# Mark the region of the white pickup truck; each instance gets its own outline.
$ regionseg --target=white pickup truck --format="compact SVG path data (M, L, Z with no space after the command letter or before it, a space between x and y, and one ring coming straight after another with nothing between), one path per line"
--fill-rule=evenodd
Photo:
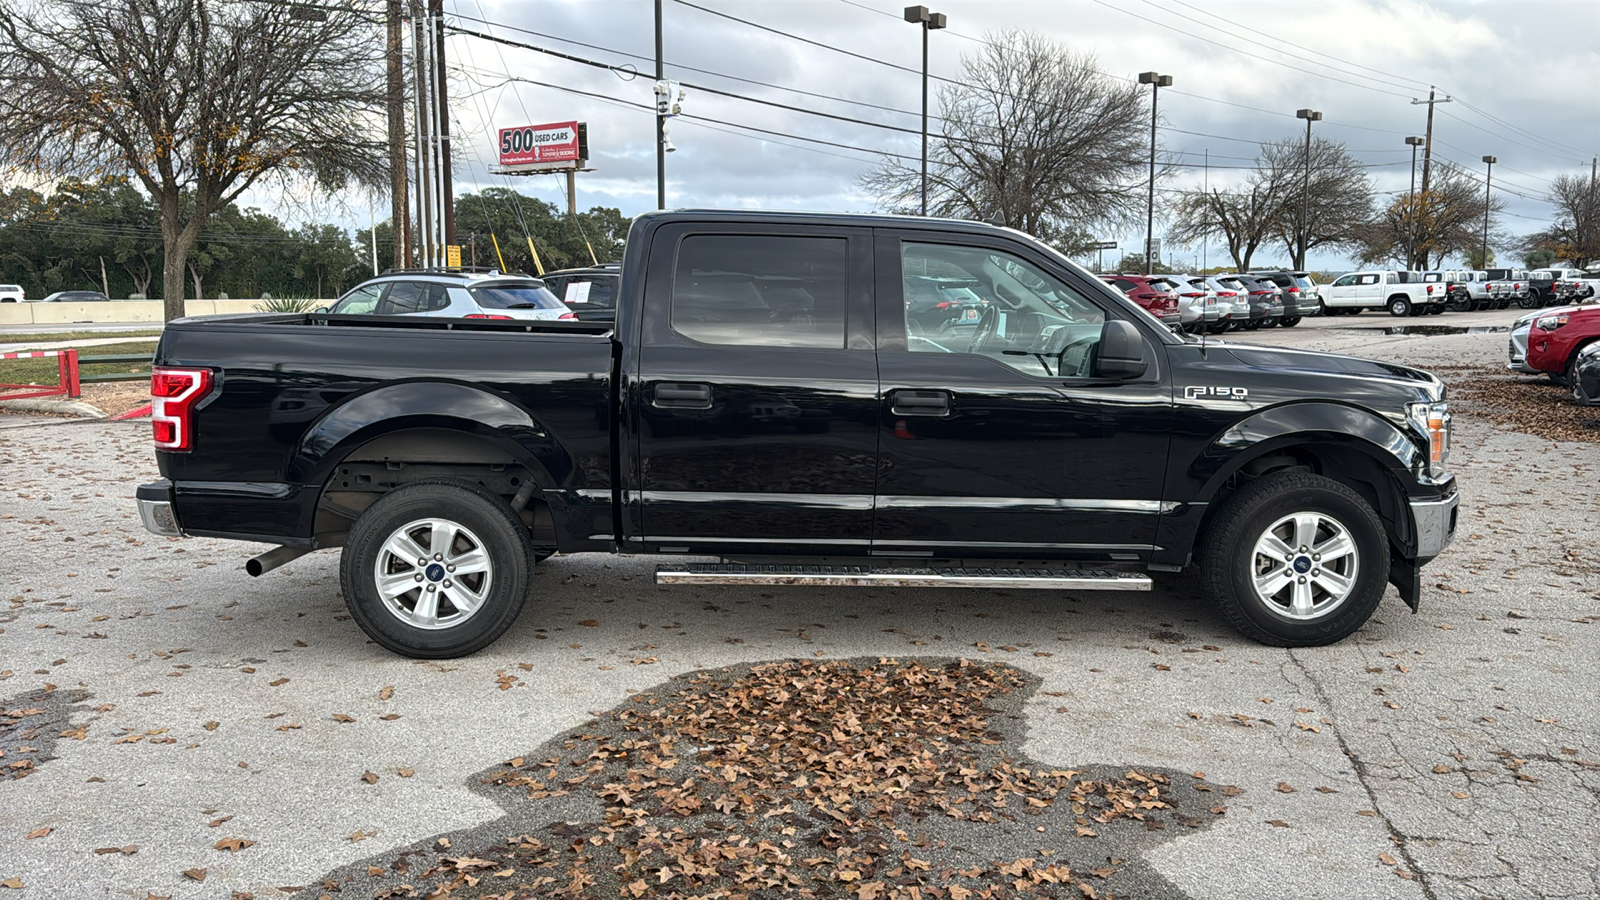
M1386 308L1393 316L1421 315L1425 313L1442 311L1447 300L1447 286L1444 282L1423 283L1417 273L1401 273L1394 271L1369 271L1350 273L1318 288L1326 315L1354 314L1364 309Z

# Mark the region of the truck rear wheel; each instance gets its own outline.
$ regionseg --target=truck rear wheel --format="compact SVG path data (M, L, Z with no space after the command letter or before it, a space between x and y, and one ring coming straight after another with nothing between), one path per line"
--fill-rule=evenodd
M1409 299L1400 295L1392 297L1388 300L1387 308L1391 315L1397 317L1407 316L1412 314L1413 306Z
M1351 488L1326 477L1302 472L1267 476L1246 485L1224 502L1206 533L1200 549L1201 581L1205 592L1240 634L1272 646L1319 646L1337 642L1362 627L1376 609L1384 592L1389 564L1389 546L1381 521L1364 499Z
M352 525L341 558L341 581L348 609L358 624L376 643L396 653L413 658L438 659L468 655L486 647L506 631L519 614L530 589L535 555L527 529L502 498L476 484L454 481L420 481L397 488L371 504Z

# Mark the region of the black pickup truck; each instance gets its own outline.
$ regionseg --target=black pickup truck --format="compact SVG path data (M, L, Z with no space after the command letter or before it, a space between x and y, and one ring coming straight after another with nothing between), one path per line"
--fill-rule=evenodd
M681 557L657 573L660 583L931 586L1146 590L1153 572L1199 567L1198 586L1246 636L1275 645L1331 644L1364 625L1390 582L1415 610L1421 568L1453 538L1458 495L1446 463L1451 425L1442 383L1425 372L1356 358L1180 337L1059 253L1019 232L973 222L858 215L673 210L638 217L627 239L614 324L283 314L173 321L160 339L152 385L159 481L139 488L138 505L149 530L281 544L245 566L256 575L313 549L342 547L342 586L354 619L380 645L413 657L456 657L485 647L509 627L532 591L532 566L555 552L629 552ZM943 319L907 299L930 285L958 297Z

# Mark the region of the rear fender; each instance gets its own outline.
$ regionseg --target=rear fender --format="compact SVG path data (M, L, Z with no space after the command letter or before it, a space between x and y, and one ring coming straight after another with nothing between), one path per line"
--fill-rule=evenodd
M526 467L541 490L553 490L573 473L573 460L548 429L531 413L501 396L474 386L451 382L417 381L391 384L354 397L328 411L307 430L293 451L287 469L290 482L321 486L340 462L357 448L380 436L404 429L427 428L453 430L481 437L504 449L508 455Z

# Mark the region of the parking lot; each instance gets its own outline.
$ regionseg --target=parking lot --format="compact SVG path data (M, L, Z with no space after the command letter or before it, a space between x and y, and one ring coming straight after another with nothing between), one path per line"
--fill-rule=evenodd
M337 554L315 553L253 580L241 564L264 547L146 534L131 503L135 486L156 476L145 423L67 423L0 417L0 584L0 897L645 896L692 895L693 845L749 860L749 880L723 886L721 896L934 897L994 896L1556 898L1600 895L1600 717L1600 503L1593 476L1600 451L1600 410L1573 407L1557 387L1504 373L1506 334L1516 310L1399 319L1373 314L1317 320L1228 338L1352 353L1434 370L1451 385L1462 514L1455 543L1428 568L1419 615L1390 595L1364 631L1334 647L1280 651L1243 641L1175 575L1148 594L654 586L651 558L560 555L540 565L534 596L511 632L477 656L437 663L400 659L366 641L338 598ZM878 822L797 805L775 820L797 773L754 759L776 716L717 699L820 691L836 709L844 747L888 713L864 694L884 682L907 685L955 725L906 721L885 741L918 734L946 743L967 799L902 800ZM635 881L612 870L611 843L602 785L627 781L616 747L658 728L659 791L685 776L727 775L729 808L681 813L682 833L659 839L676 870ZM700 732L677 721L630 730L639 709L700 714ZM881 836L897 867L857 865ZM771 810L740 807L740 778ZM1117 798L1150 796L1161 805L1122 807ZM1389 335L1394 327L1463 331Z

